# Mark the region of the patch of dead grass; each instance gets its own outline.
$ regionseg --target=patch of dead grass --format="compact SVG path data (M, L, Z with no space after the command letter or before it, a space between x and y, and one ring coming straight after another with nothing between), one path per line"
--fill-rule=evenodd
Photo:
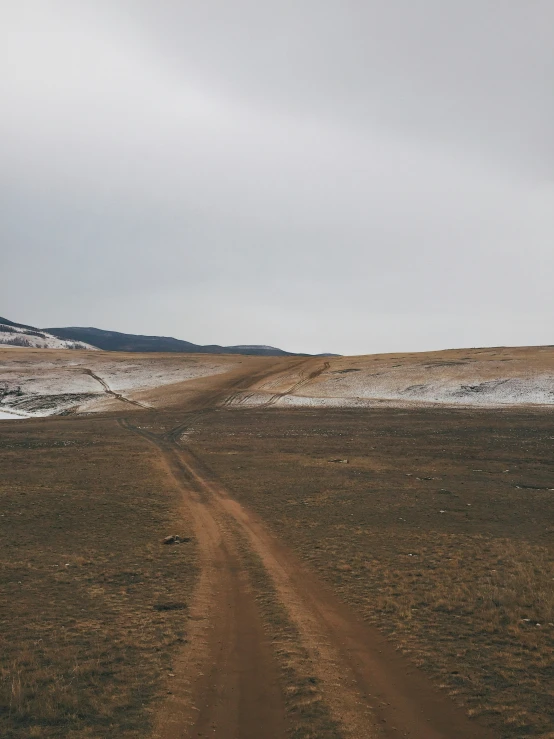
M147 443L120 429L111 421L64 420L21 422L3 430L0 446L2 477L0 484L0 556L2 584L0 590L0 735L8 739L47 738L145 737L150 732L150 717L162 692L164 675L171 670L172 654L186 639L186 609L156 611L156 603L186 601L196 575L194 542L165 548L160 539L169 533L189 534L179 512L180 498L151 455Z
M271 411L206 415L189 441L240 501L255 510L359 613L387 633L392 641L472 715L496 727L503 737L547 737L552 723L550 686L554 661L553 556L552 442L554 421L548 412L432 410L402 411L381 409L376 411ZM349 458L349 465L328 464L327 458Z

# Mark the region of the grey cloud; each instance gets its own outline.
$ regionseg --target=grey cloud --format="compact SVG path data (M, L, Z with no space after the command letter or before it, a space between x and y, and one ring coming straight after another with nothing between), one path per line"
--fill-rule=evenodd
M554 9L550 0L505 0L473 0L463 3L447 3L437 0L418 2L347 2L289 1L269 6L265 3L249 2L229 3L213 0L198 4L161 3L154 11L152 3L128 1L126 8L140 8L149 43L175 67L177 74L192 70L208 83L254 99L258 104L295 109L306 114L333 117L350 126L376 126L433 141L455 144L471 151L475 156L502 160L508 170L512 166L551 176L554 152L551 131L554 110L554 99L546 89L554 77L554 56L552 52Z
M0 119L1 213L0 232L5 270L2 312L19 320L46 325L83 324L140 332L170 334L202 343L270 343L305 351L365 352L483 344L551 343L554 200L552 145L554 58L554 6L549 2L298 2L265 3L104 1L76 3L23 1L6 7L0 38L0 89L7 114Z

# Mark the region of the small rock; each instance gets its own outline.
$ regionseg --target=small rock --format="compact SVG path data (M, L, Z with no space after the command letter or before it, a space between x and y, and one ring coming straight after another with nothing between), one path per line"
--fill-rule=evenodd
M160 602L153 605L154 610L159 611L164 611L185 610L187 607L186 603L182 602Z
M341 463L348 464L350 460L346 459L335 458L333 459L329 459L328 462L335 463Z
M191 537L181 537L177 535L166 536L162 541L162 543L167 545L174 544L183 543L187 543L191 541Z

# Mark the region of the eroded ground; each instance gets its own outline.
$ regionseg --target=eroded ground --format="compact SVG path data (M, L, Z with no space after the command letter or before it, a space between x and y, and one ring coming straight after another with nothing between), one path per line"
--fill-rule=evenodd
M60 420L3 422L0 432L0 560L2 581L0 591L0 734L3 738L60 737L141 737L150 735L152 708L167 691L164 678L172 669L176 649L187 640L186 610L196 573L196 543L192 540L174 547L160 544L163 537L174 533L191 537L190 523L181 507L181 498L153 453L111 421Z
M231 490L232 496L254 510L365 619L378 625L393 641L472 714L499 728L502 736L548 736L550 725L554 625L553 553L554 421L549 413L444 410L296 411L210 413L196 420L187 441Z
M304 371L299 389L324 377L325 362L291 358L250 360L221 372L126 396L109 386L105 400L112 413L0 422L0 526L2 653L0 735L8 737L215 737L219 739L298 738L336 739L409 736L413 739L549 737L553 621L552 510L554 422L548 409L282 409L266 399L263 409L233 409L233 402L265 384L274 389L268 399L281 400L280 378ZM178 545L162 545L163 536L176 533L186 540Z
M223 383L229 387L229 393L218 400L226 405L245 407L288 407L365 408L388 406L415 408L432 404L473 407L536 405L542 407L554 407L554 346L506 347L350 357L290 357L282 358L226 355L131 353L11 348L0 347L0 412L35 416L76 413L123 412L128 404L157 409L184 408L195 404L198 395ZM227 380L233 376L247 380L235 387Z

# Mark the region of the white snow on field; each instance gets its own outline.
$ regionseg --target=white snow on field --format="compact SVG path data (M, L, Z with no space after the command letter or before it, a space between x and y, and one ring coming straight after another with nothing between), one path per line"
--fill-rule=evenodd
M111 389L117 392L134 391L144 390L196 378L219 373L225 371L226 367L221 365L221 362L205 360L199 362L192 359L184 358L187 355L181 355L181 361L147 360L105 361L97 373L108 383Z
M132 399L141 392L227 371L236 365L237 359L215 355L189 355L185 354L147 355L142 354L135 357L105 352L41 352L0 348L0 409L8 411L12 410L38 416L55 414L74 409L89 412L109 409L116 400L91 373L105 382L112 391Z
M405 370L401 375L391 376L390 372L381 377L373 377L364 372L356 373L356 377L349 376L322 380L313 386L308 386L301 389L299 395L323 401L338 400L346 405L358 405L359 401L370 400L396 401L479 406L525 404L554 404L554 375L545 375L521 377L500 377L488 380L477 376L461 382L452 377L421 376L421 372L417 372L417 377L410 377L411 373Z
M269 404L280 407L373 407L381 405L407 406L437 404L464 406L554 405L554 347L532 347L465 350L406 355L383 355L359 357L332 358L318 365L317 360L283 372L257 385L254 392L245 392L233 398L229 405L247 407L257 407Z
M305 407L352 408L356 408L373 407L382 404L382 401L371 398L366 399L354 397L311 397L290 395L286 395L276 401L275 405L283 407Z
M409 407L416 405L439 404L472 407L530 405L554 407L554 346L463 350L420 354L306 359L286 365L284 369L240 393L234 394L224 403L225 407L306 407L365 408L386 405ZM111 393L115 393L148 407L179 404L184 397L191 398L198 389L206 390L206 383L195 384L195 380L230 371L242 363L243 359L231 355L138 354L78 351L72 352L0 347L0 411L34 415L48 415L66 412L98 412L118 408L123 401Z
M13 420L26 418L27 416L22 415L14 413L15 412L8 412L1 410L0 411L0 420Z
M97 351L97 348L83 342L60 339L46 332L36 329L29 329L21 327L12 326L0 323L0 345L13 346L25 348L75 349L84 349Z

